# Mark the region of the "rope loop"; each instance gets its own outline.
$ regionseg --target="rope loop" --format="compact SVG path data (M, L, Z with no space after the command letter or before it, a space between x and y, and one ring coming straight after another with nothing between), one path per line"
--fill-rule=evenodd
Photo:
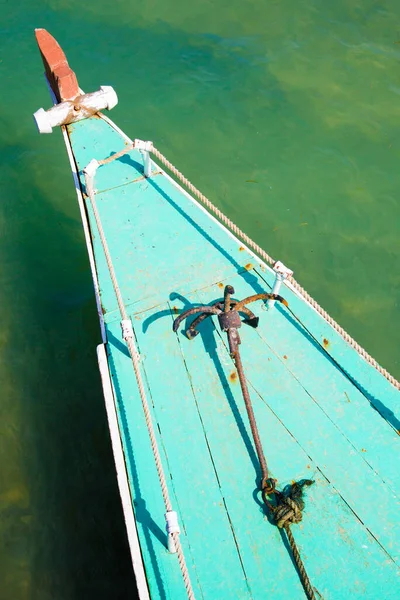
M263 496L270 495L274 493L275 493L277 480L270 477L269 477L262 479L261 488Z

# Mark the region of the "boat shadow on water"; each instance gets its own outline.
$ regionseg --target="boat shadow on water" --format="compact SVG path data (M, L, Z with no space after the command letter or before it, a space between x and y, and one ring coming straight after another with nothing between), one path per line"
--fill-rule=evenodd
M9 240L13 248L12 261L2 260L8 286L3 287L3 308L11 307L8 325L13 333L7 352L7 376L12 384L4 393L11 398L19 419L9 412L5 419L9 430L14 432L17 461L10 447L11 476L4 479L4 491L12 491L18 480L25 496L0 509L2 539L8 546L3 566L8 570L2 584L1 597L42 599L77 600L137 597L113 462L105 409L94 348L99 341L98 325L90 274L84 253L85 247L77 206L72 216L68 216L69 195L52 198L52 187L38 182L36 172L32 170L28 152L23 148L18 152L22 158L18 167L24 174L24 178L13 179L13 212L7 215ZM69 175L66 171L64 188L68 189Z

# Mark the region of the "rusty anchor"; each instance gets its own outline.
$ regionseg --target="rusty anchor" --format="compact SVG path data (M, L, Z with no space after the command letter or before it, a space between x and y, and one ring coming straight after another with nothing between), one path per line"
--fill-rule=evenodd
M291 549L293 558L297 567L308 600L315 600L315 594L306 571L290 527L291 523L297 523L301 521L304 504L302 497L304 486L312 485L313 481L307 479L292 483L289 490L280 491L276 489L276 480L270 477L246 380L239 350L239 346L241 342L238 330L242 324L240 313L245 314L244 322L255 328L258 324L258 319L245 305L257 300L279 301L288 308L286 300L279 295L272 293L265 293L257 294L247 297L241 301L232 300L231 297L234 292L234 287L227 285L224 291L224 300L215 302L212 306L207 305L190 308L177 317L173 324L173 331L177 332L181 322L189 316L199 314L186 331L187 338L192 339L199 333L197 327L203 320L212 315L217 315L221 329L227 333L230 355L234 361L237 372L261 471L260 489L264 503L278 527L284 529ZM270 497L276 498L274 503L270 502Z
M242 364L239 348L241 341L238 330L242 324L240 313L246 316L243 322L254 328L258 326L259 318L255 316L253 312L248 309L246 305L257 300L272 300L281 302L284 306L288 306L286 300L279 295L270 293L263 293L251 295L240 301L234 300L230 297L234 294L234 287L227 285L224 291L224 300L215 302L212 306L205 305L188 309L175 319L173 325L173 331L177 332L181 322L191 315L200 313L186 331L186 335L190 340L197 336L199 332L197 326L205 319L213 315L217 315L222 331L227 333L230 354L235 364L237 371L253 437L262 473L261 490L267 494L272 493L275 489L275 481L269 477L268 467L263 450L255 417Z

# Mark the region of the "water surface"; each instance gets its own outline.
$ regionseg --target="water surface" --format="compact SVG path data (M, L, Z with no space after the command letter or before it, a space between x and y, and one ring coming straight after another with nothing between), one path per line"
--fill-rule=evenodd
M2 180L0 210L0 482L0 600L70 600L134 598L134 588L94 350L100 339L89 268L74 189L60 132L40 137L36 132L30 114L49 102L33 34L34 27L45 27L60 41L86 92L108 83L116 88L121 102L111 115L130 136L151 139L203 191L266 250L292 268L300 282L371 353L396 376L400 377L398 354L400 273L399 136L400 110L400 6L397 0L284 1L236 0L188 2L152 0L145 3L109 2L83 3L76 0L24 0L12 4L3 0L0 63L3 97L0 126Z

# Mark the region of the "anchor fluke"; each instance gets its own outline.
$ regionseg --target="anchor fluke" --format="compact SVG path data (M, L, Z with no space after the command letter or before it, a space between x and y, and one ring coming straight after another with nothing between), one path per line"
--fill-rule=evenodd
M181 322L191 315L198 315L186 330L186 335L189 340L194 339L199 333L197 326L208 317L214 314L218 316L219 323L222 331L236 331L240 328L242 323L239 313L244 313L246 317L242 322L256 329L260 321L246 305L257 300L267 300L271 299L276 300L287 306L289 305L284 298L278 295L269 293L262 293L253 295L246 298L240 302L231 298L234 293L234 288L230 285L226 285L224 292L224 301L218 300L211 306L207 305L193 307L185 311L176 318L173 323L173 331L177 332Z
M259 323L259 317L254 317L252 318L244 319L243 322L253 328L257 328Z

